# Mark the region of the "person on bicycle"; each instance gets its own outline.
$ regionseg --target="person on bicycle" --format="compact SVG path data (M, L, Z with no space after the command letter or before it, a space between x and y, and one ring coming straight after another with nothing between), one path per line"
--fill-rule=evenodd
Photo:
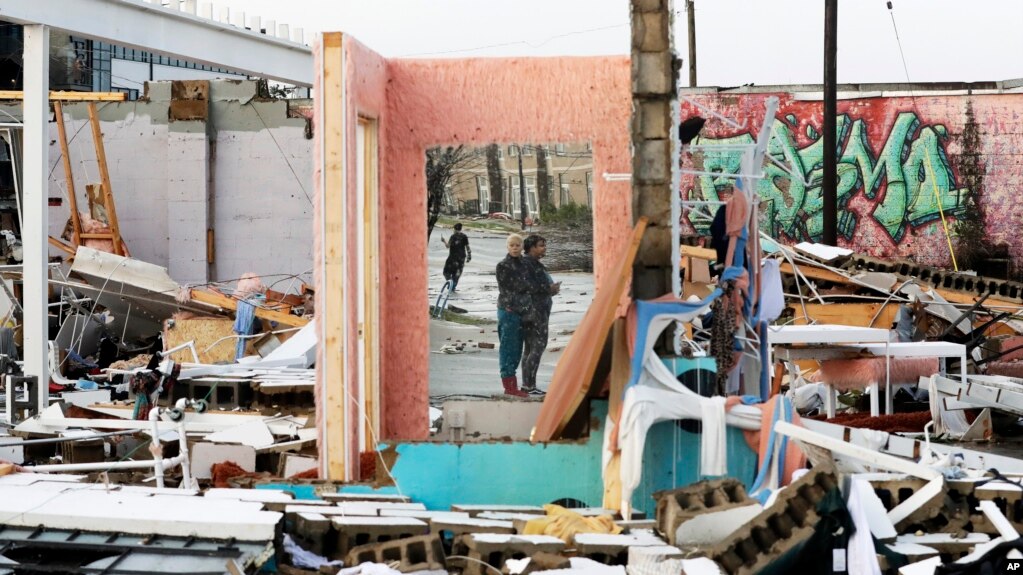
M449 255L444 266L443 273L445 279L451 283L451 291L455 291L459 280L464 268L465 263L471 262L471 251L468 238L462 231L462 223L456 223L454 226L454 232L450 237L446 239L442 237L441 240L445 247L449 249Z

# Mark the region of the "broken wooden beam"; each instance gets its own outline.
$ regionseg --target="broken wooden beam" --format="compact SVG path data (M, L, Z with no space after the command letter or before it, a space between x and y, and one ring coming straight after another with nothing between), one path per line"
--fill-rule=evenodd
M127 92L89 92L67 91L59 91L51 90L48 97L52 101L127 101ZM24 95L23 91L17 90L0 90L0 100L24 100Z
M216 306L226 310L236 311L238 300L225 295L205 290L190 289L190 299L196 302ZM264 319L288 326L295 327L304 326L311 321L307 318L284 313L277 311L256 307L255 314L256 318Z

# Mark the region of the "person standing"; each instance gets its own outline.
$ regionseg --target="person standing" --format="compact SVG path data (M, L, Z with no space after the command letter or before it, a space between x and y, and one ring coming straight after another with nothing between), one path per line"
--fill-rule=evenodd
M451 291L455 291L464 268L464 264L471 261L471 251L468 238L462 231L462 223L456 223L454 226L454 233L446 240L443 236L441 239L445 247L449 249L449 255L444 266L443 273L446 280L451 282Z
M523 238L516 234L511 234L506 241L508 255L497 264L496 271L499 292L497 304L498 308L499 364L502 385L506 394L517 397L529 397L526 393L519 389L516 373L523 353L522 326L522 317L530 311L532 304L530 279L531 274L523 259Z
M553 302L552 297L560 291L560 282L554 282L541 261L546 255L546 239L539 235L533 233L524 240L525 255L523 259L530 273L531 297L531 309L522 320L523 348L522 368L523 378L522 391L532 396L542 396L546 393L537 387L536 378L541 358L547 346L549 333L549 321Z

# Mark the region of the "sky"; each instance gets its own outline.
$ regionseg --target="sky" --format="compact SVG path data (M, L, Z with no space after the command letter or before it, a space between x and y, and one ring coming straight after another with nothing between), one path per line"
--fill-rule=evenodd
M215 5L304 28L309 44L318 32L341 30L386 57L447 58L514 56L579 56L628 54L630 39L629 0L288 0L214 0ZM967 82L1023 78L1023 36L1018 29L1023 20L1023 3L1019 0L893 0L891 11L884 0L838 0L838 82L847 83L911 82ZM824 0L695 0L698 85L709 86L792 84L822 83ZM688 66L686 1L674 0L676 51Z

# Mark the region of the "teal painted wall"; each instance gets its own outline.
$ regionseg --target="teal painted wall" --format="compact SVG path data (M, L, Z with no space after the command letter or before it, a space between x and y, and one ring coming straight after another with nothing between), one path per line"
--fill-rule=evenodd
M574 442L560 442L534 445L527 442L451 443L418 442L397 444L398 457L392 472L403 494L425 504L428 509L449 509L452 504L519 504L538 505L564 498L578 499L589 506L598 507L602 504L601 449L607 401L592 401L591 408L593 426L589 438ZM654 502L651 496L655 491L684 486L697 480L700 435L681 430L673 421L654 425L649 433L644 458L643 479L633 498L633 507L652 516ZM751 485L756 469L756 455L746 444L740 431L728 428L728 456L729 474Z

